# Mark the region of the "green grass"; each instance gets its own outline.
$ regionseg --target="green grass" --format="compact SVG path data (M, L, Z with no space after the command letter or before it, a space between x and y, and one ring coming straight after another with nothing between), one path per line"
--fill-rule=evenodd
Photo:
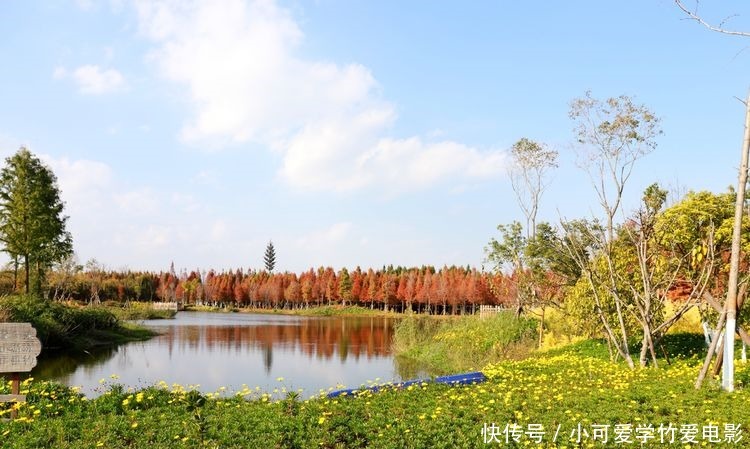
M298 309L287 311L294 315L313 316L389 316L400 315L394 312L386 312L382 310L377 310L359 306L350 306L332 305L330 306L318 306L305 309Z
M673 359L693 358L700 354L705 355L704 335L684 332L666 335L657 349L657 359L659 363L668 363L666 358ZM538 354L544 357L566 355L594 358L602 360L609 360L610 356L606 341L602 339L589 339L544 351ZM631 354L634 358L634 362L638 363L637 357L640 350L640 342L632 341L629 347ZM739 357L741 346L737 347L736 352Z
M28 296L7 296L0 299L0 315L6 320L13 322L30 322L37 332L37 336L42 343L44 350L69 350L78 351L104 344L117 344L129 341L146 339L155 335L153 332L133 325L126 325L110 310L104 307L78 307Z
M488 363L508 359L519 359L529 354L535 344L536 320L521 317L517 319L512 313L502 313L484 319L474 316L463 316L450 319L437 319L427 316L415 316L402 319L396 326L393 345L394 352L399 359L422 367L432 374L443 374L478 369Z
M298 400L296 392L287 392L287 399L272 401L272 395L249 389L224 397L160 385L137 391L129 391L118 385L110 386L106 394L94 400L85 400L70 389L53 384L33 381L23 386L29 400L19 410L20 420L0 424L0 447L24 449L51 447L63 449L103 447L163 449L170 448L376 448L446 448L525 447L528 435L521 435L521 444L484 444L481 432L483 425L514 426L543 425L545 447L642 447L635 439L635 428L652 426L654 438L645 447L682 447L686 444L660 444L656 430L661 425L718 426L723 437L725 424L741 424L744 438L737 444L710 443L699 432L698 443L687 447L750 447L750 408L745 406L750 399L750 390L741 388L732 395L722 392L714 378L701 391L692 388L702 354L678 356L662 368L629 370L623 364L606 361L606 350L596 341L535 355L523 361L505 361L483 367L490 380L482 384L460 387L429 384L417 385L407 389L377 393L363 392L347 398ZM632 444L613 444L613 426L632 424ZM591 424L610 425L609 444L591 441ZM579 426L589 430L589 439L580 445L566 441ZM738 362L738 378L749 378L750 368ZM560 431L556 444L550 441L559 425ZM0 383L0 394L8 391L7 383Z
M127 303L111 302L107 302L104 306L120 320L124 321L141 320L166 319L173 319L177 312L174 310L158 310L153 307L151 303L131 301Z

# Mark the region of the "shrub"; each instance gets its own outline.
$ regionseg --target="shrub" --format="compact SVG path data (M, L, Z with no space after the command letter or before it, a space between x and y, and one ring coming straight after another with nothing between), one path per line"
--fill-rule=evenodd
M36 329L38 337L45 347L54 347L72 345L79 338L88 336L97 331L112 331L120 328L120 323L116 316L106 309L99 307L84 307L80 308L38 298L31 296L9 296L0 299L0 314L6 316L8 321L19 322L29 322Z

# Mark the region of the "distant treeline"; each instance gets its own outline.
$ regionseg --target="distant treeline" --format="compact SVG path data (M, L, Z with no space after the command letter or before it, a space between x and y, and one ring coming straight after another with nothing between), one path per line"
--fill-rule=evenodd
M389 267L378 270L344 269L336 271L331 267L312 269L300 274L287 272L273 273L252 270L175 272L174 268L161 273L95 270L53 271L48 273L46 294L50 299L63 300L69 299L87 302L114 301L175 301L187 304L199 304L229 307L243 307L292 309L323 305L357 305L375 309L447 314L471 312L479 305L503 305L512 303L516 295L514 278L499 274L483 272L467 267L444 267L438 270L431 266L417 268ZM14 290L13 272L6 272L0 279L0 290L10 292Z

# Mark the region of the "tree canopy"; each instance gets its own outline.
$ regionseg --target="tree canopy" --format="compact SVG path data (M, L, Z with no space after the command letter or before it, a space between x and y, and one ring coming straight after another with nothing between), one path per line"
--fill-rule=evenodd
M20 263L24 270L24 282L26 292L38 292L41 287L46 269L72 254L72 236L66 229L67 216L64 215L64 204L61 199L56 177L52 171L27 149L23 147L12 156L7 158L5 165L0 172L0 241L3 250L11 257L16 274Z

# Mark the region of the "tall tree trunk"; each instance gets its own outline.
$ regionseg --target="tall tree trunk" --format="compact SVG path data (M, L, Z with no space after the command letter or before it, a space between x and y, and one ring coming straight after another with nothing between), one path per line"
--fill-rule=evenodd
M25 278L25 290L26 294L30 294L30 273L29 258L28 254L24 256Z
M541 348L543 344L544 326L545 320L545 308L543 305L541 308L541 312L539 328L538 339L538 346L541 350Z
M698 377L695 383L695 388L700 389L707 373L712 359L717 347L719 339L718 336L712 340L707 353L705 360ZM726 320L726 310L723 310L720 315L717 325L717 330L721 329L724 325Z
M742 218L744 214L745 190L747 182L748 168L748 154L750 150L750 94L748 94L746 104L746 117L737 192L730 261L730 270L728 286L727 299L725 304L726 316L724 367L723 371L722 384L723 389L730 392L734 390L734 346L736 326L737 299L738 287L739 265L741 246Z
M724 339L723 337L721 340L720 346L718 350L716 360L714 364L713 373L714 376L718 376L722 369L725 349L727 342L726 335Z
M18 256L15 254L13 258L14 272L13 282L14 286L13 290L14 292L18 291Z

